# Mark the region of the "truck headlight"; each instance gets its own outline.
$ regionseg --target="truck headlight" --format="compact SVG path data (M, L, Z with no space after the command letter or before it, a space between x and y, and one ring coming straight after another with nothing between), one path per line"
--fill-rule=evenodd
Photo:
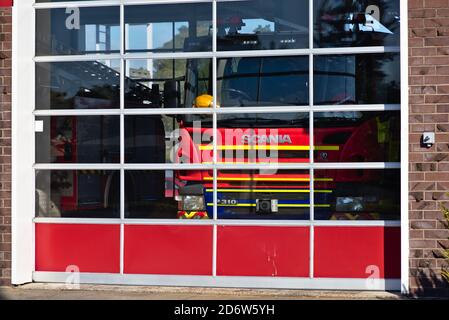
M204 198L203 196L185 195L187 196L182 196L181 203L182 201L182 209L188 211L198 211L205 210L205 205Z

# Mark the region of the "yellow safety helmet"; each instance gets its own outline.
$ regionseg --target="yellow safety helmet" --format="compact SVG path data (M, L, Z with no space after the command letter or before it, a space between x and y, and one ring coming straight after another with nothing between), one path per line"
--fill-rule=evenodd
M204 94L199 96L195 99L193 107L200 108L211 108L213 105L213 98L212 96L207 94Z

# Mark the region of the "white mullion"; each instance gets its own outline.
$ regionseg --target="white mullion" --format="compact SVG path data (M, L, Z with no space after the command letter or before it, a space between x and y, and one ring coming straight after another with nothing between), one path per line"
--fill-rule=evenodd
M37 63L42 62L81 62L86 61L109 60L118 60L122 58L121 54L114 53L116 54L96 54L76 55L72 55L50 56L38 56L33 58L33 61Z
M118 115L122 114L129 115L166 115L189 114L218 114L269 113L284 113L307 112L311 111L316 112L372 111L401 111L401 104L374 104L372 105L339 105L307 106L287 106L265 107L246 107L224 108L217 108L217 110L209 109L187 108L161 109L156 108L140 109L126 109L122 110L118 109L63 109L57 110L53 109L41 110L32 111L35 116L78 116L101 115Z
M306 170L311 168L318 169L400 169L400 163L396 162L376 162L370 163L366 162L354 163L328 163L314 163L313 165L309 163L277 163L276 166L279 170L286 169L301 169ZM217 164L217 169L239 169L243 170L260 169L269 169L273 166L269 164L256 164Z
M314 224L312 223L309 228L309 278L313 279L314 277L314 246L315 248L314 239L315 239L314 234Z
M113 218L65 218L59 217L55 218L45 217L37 217L33 219L33 223L57 224L104 224L111 225L109 224L117 225L123 222L119 219Z
M123 275L124 273L124 228L125 226L122 222L120 225L120 274Z
M34 3L33 6L36 9L55 9L60 8L83 7L95 7L114 6L118 6L123 1L119 0L99 0L94 2L92 1L68 1L60 2L54 3L56 2L40 3Z
M347 170L354 169L400 169L400 162L368 162L352 163L350 162L346 163L340 162L342 163L316 163L312 166L316 169L349 169Z
M360 54L364 54L387 53L400 53L400 47L394 46L369 46L367 47L351 47L329 48L313 48L311 53L315 55L342 55L349 54L347 55Z
M120 52L122 59L125 52L126 35L125 32L125 8L123 4L123 0L121 0L120 11L120 20L119 24L120 28Z
M113 6L117 6L121 4L128 5L143 5L172 4L197 3L211 3L212 0L153 0L150 2L147 0L107 0L87 1L68 1L53 3L55 2L41 3L36 3L32 5L36 9L53 9L57 8L78 7L96 7Z
M183 59L199 59L212 58L213 56L212 52L159 52L161 53L155 52L142 52L136 53L128 52L124 54L124 58L127 59L141 60L146 59L168 59L172 60Z
M213 170L214 167L213 164L189 164L163 163L158 164L125 164L124 167L126 171L133 170Z
M397 111L401 109L400 104L362 104L358 105L313 105L312 110L316 112L349 111Z
M248 0L214 0L212 1L223 2L248 2ZM130 0L132 1L134 0Z
M301 112L306 112L310 111L319 112L346 111L395 111L400 110L400 104L363 104L359 105L318 105L310 106L312 105L292 106L282 106L260 107L235 107L219 108L217 111L218 114L222 114L263 113L278 113ZM313 86L313 82L311 85Z
M213 171L213 225L213 249L212 260L213 258L212 265L213 269L212 272L213 276L216 276L217 264L217 235L218 229L217 231L218 216L217 195L217 188L218 190L217 181L217 175L218 173L216 168L214 168Z
M37 170L120 170L121 167L120 164L106 164L108 163L103 164L97 163L93 164L75 163L69 163L65 164L57 163L47 163L43 164L33 164L33 168Z
M310 188L309 197L310 206L309 213L310 224L309 231L309 277L313 279L314 273L314 229L313 225L314 219L314 206L315 202L314 195L315 194L314 189L314 113L313 109L314 103L314 57L311 52L309 55L309 105L310 109L309 114L309 162L311 166L309 170L309 190ZM312 52L314 46L313 39L314 34L313 11L313 0L309 0L309 48Z
M324 48L302 49L290 49L268 50L253 50L231 51L225 51L217 52L216 56L220 58L245 57L251 57L256 56L260 57L283 56L306 56L311 54L316 55L348 55L361 54L396 53L400 53L399 47L394 47L374 46L372 47L355 47L333 48Z
M36 110L32 113L36 116L84 116L105 115L120 115L121 113L120 109L67 109L61 110L49 109L47 110Z
M212 51L213 55L212 60L212 85L213 107L213 166L214 164L213 173L213 235L212 274L215 278L217 274L217 239L218 203L218 171L216 167L218 156L217 144L218 134L217 124L218 118L217 112L218 108L217 85L217 31L217 1L214 0L212 4Z
M218 5L216 0L213 0L212 5L212 52L214 57L216 56L217 50L217 5Z
M262 170L273 169L272 164L261 164L257 163L251 164L192 164L175 164L171 163L137 164L103 164L95 163L91 164L77 163L64 164L58 163L46 163L42 164L34 164L32 168L43 170L120 170L122 167L126 170L214 170L212 169L223 170L231 169L238 170ZM275 166L280 170L308 170L312 168L317 169L344 169L348 170L353 169L400 169L402 165L398 162L379 162L367 163L362 162L358 163L315 163L312 165L308 163L279 163Z
M60 218L37 217L33 219L33 223L63 224L111 224L116 225L120 224L125 225L184 225L207 226L265 226L288 227L292 226L303 227L315 226L324 227L345 227L349 226L354 227L372 227L376 226L387 227L401 227L401 220L317 220L313 222L306 220L220 220L215 222L211 220L197 220L161 219L127 219L123 220L114 218Z
M315 226L325 227L342 226L351 226L355 227L359 226L361 227L368 226L372 226L395 227L401 227L401 220L315 220L313 224Z
M214 221L213 228L213 243L212 262L212 276L215 277L217 276L217 231L217 225Z
M125 51L125 25L124 6L122 2L120 5L120 52L121 56L120 65L120 219L123 220L125 219L125 173L124 169L125 159L125 120L123 112L125 108L125 78L126 68L125 61L123 58ZM123 273L123 248L121 248L121 257L120 255L121 267L121 273ZM121 225L121 247L124 241L123 225Z
M168 4L178 4L183 5L181 4L196 3L212 3L213 0L149 0L123 0L126 5L147 5ZM239 1L243 1L241 0L236 0ZM243 0L246 1L248 0Z
M212 114L213 110L211 109L193 108L185 108L163 109L154 109L156 108L150 109L151 108L147 109L125 109L124 112L125 115L169 115L192 114Z
M120 171L120 219L123 220L125 219L125 172L123 168L121 168Z
M211 52L196 52L152 53L126 53L123 55L125 59L196 59L217 57L220 58L243 57L252 57L256 56L260 57L283 56L306 56L311 54L316 55L345 55L379 53L400 53L396 47L350 47L347 48L301 49L269 50L251 51L225 51L213 53ZM97 54L75 55L53 56L41 56L33 58L35 62L60 62L83 61L89 61L113 59L118 59L122 58L122 54L112 54Z
M124 220L116 218L50 218L38 217L33 219L33 223L44 223L67 224L93 224L132 225L162 225L160 226L169 225L196 225L209 226L213 225L213 221L209 220L198 220L194 219L190 220L178 219L124 219Z
M121 165L125 164L125 145L124 147L125 141L125 115L124 111L125 103L124 93L125 89L125 82L124 75L125 61L121 59L121 65L120 88L120 108L119 112L120 116L120 163Z

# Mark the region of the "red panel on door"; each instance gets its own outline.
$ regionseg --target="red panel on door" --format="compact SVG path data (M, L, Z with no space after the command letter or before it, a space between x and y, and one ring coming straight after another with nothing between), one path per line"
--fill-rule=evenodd
M59 271L64 272L68 266L74 265L78 267L80 272L109 273L120 273L120 225L114 225L72 224L39 224L35 224L36 254L36 271Z
M315 236L314 271L315 277L346 278L367 278L372 275L374 270L379 270L379 278L400 278L400 228L396 227L315 227L314 236Z
M264 227L242 226L218 226L217 251L217 275L236 276L266 276L289 277L309 277L309 227Z
M124 272L130 274L201 275L212 275L213 235L213 226L159 226L126 225L125 230L124 263Z
M9 7L13 6L13 0L0 0L0 7Z

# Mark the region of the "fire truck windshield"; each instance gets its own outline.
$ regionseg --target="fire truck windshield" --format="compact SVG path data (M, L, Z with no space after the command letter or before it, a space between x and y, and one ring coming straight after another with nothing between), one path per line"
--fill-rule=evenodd
M308 105L308 57L269 57L255 58L225 58L217 60L217 101L218 107L270 106L289 105ZM202 77L205 74L211 74L212 62L208 62L210 66L198 65L195 60L189 60L187 68L185 89L185 99L186 107L200 107L194 104L197 97L206 94L211 96L211 79Z

